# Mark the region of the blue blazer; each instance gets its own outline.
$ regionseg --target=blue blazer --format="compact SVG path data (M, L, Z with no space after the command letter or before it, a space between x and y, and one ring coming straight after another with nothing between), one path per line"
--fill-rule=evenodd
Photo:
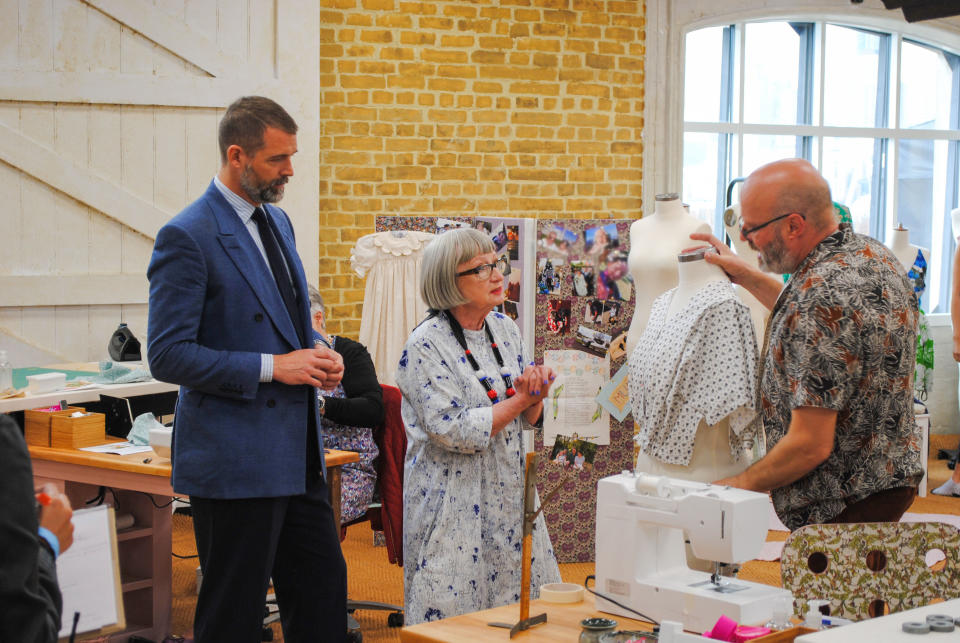
M212 182L204 194L161 228L157 236L147 274L150 284L148 334L148 359L152 374L160 380L181 385L175 416L172 449L172 486L177 493L212 498L278 497L305 492L307 426L320 427L315 388L259 381L261 353L283 354L303 347L265 260L236 213ZM312 337L306 281L289 218L281 208L264 205L291 270L303 329L308 342ZM318 434L321 463L323 438Z

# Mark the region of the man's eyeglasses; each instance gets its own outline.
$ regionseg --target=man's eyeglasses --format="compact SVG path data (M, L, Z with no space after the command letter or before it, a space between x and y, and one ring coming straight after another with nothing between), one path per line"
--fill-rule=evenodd
M489 263L487 264L482 264L473 268L457 273L456 274L457 277L466 276L471 274L475 274L482 281L488 280L490 278L493 269L498 268L497 263Z
M797 214L805 220L805 216L801 213L797 212L789 212L776 217L756 226L749 228L745 227L742 215L737 220L744 238L748 238L752 234L763 228L792 215Z

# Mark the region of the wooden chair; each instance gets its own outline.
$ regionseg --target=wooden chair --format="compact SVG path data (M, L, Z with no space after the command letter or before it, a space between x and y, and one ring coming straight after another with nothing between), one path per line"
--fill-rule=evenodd
M374 438L380 452L375 461L379 502L370 505L364 514L341 527L341 541L345 538L347 528L352 525L369 521L373 531L383 531L389 562L403 566L403 555L402 551L403 535L402 519L403 513L403 469L406 446L406 436L401 414L401 392L395 387L382 385L385 414L384 424L374 430ZM399 627L403 625L402 606L372 601L348 599L347 608L350 613L358 609L371 610L387 610L392 612L388 617L388 626ZM350 630L359 629L357 622L350 616Z

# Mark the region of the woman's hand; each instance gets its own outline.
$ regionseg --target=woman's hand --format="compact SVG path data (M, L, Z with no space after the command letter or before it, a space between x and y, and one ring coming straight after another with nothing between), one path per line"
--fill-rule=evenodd
M516 389L518 393L522 392L531 398L531 405L546 398L556 376L552 368L542 365L535 365L531 364L524 371L514 382Z

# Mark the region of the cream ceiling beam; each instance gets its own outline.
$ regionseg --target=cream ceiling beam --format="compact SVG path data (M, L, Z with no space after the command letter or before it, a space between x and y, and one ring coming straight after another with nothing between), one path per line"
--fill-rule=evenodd
M141 0L84 0L89 4L111 18L138 32L150 40L216 77L228 77L234 75L243 68L243 62L237 57L221 52L215 42L211 42L204 34L194 30L190 26L157 8L151 3Z
M173 216L157 208L152 204L124 190L116 184L93 173L86 168L76 165L35 141L0 123L0 159L86 205L154 240L159 228Z
M73 306L132 304L146 304L149 290L149 284L145 274L123 274L46 275L26 276L0 276L0 307Z

